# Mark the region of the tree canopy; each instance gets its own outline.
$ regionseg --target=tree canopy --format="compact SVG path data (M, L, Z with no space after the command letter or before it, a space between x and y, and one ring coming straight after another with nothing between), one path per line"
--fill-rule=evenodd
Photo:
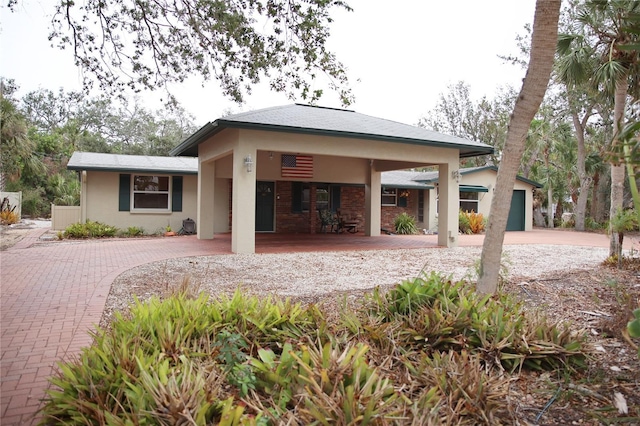
M72 48L76 64L83 72L85 88L89 88L96 84L103 93L121 93L125 90L166 89L170 83L180 83L192 76L218 81L225 95L240 103L254 85L266 79L273 90L314 102L323 94L320 85L326 85L338 93L343 104L348 106L353 100L344 66L326 46L332 20L330 13L335 8L352 10L343 0L316 0L296 1L274 0L214 1L184 0L179 1L91 0L80 2L59 0L53 19L50 40L61 49ZM9 0L9 8L15 8L18 0Z

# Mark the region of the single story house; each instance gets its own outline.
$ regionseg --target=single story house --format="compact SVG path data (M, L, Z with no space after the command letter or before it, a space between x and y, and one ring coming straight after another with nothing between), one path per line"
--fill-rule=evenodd
M492 146L346 110L294 104L231 115L206 124L174 149L169 157L131 156L75 152L68 164L69 169L79 171L82 177L81 220L99 220L119 227L140 226L149 231L170 226L178 230L184 219L195 218L198 238L211 239L218 233L231 231L232 252L254 253L256 232L307 233L320 232L319 209L340 210L342 215L358 223L358 227L368 236L380 235L381 228L392 226L392 217L407 209L422 214L423 227L431 227L438 209L438 245L451 247L457 245L460 201L459 183L466 173L458 170L460 159L492 153ZM421 173L402 185L390 181L394 171L434 166L436 179Z
M140 227L150 234L162 231L168 226L175 230L179 230L184 219L195 219L197 215L198 158L107 154L106 153L74 152L67 165L68 169L78 171L81 179L80 214L81 222L88 220L98 221L123 229L130 227Z

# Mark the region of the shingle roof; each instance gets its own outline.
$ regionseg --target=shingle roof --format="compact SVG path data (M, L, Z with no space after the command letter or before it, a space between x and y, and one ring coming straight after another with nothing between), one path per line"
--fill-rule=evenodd
M211 136L225 128L241 128L300 133L329 136L379 140L390 142L444 147L459 149L461 158L493 153L493 148L486 144L439 133L422 128L362 114L349 110L294 104L262 109L228 116L208 123L171 151L171 155L197 155L197 146Z
M191 157L172 157L156 156L128 155L82 152L74 152L67 165L67 169L74 170L111 171L136 172L149 172L173 174L198 174L198 159Z
M382 186L412 189L433 189L434 187L425 183L415 179L416 177L420 177L424 172L418 172L402 170L396 171L387 171L381 173L381 182Z

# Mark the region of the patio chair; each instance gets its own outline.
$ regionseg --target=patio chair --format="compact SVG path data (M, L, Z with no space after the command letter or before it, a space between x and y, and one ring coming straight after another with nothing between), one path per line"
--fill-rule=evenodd
M321 226L321 232L326 233L329 226L330 232L334 232L334 227L337 227L338 223L337 219L334 216L332 212L328 209L319 209L318 212L320 220Z
M338 223L337 232L340 233L346 232L353 233L357 233L358 231L357 226L358 228L358 223L356 220L352 220L345 218L341 217L340 209L336 209L336 214Z

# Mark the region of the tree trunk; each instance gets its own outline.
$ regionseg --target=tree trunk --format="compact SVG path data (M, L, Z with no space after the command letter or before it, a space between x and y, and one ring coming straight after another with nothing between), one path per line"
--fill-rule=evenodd
M599 198L599 194L600 172L596 171L593 177L593 183L592 190L590 215L593 220L600 223L599 210L599 206L600 202Z
M494 196L492 200L488 224L482 250L479 277L477 285L478 292L486 294L495 293L498 284L502 250L509 211L505 206L510 206L516 176L525 147L526 136L530 125L545 95L553 65L557 41L558 22L561 0L537 0L533 28L529 65L523 84L511 116L502 158L498 171Z
M553 192L551 184L550 177L548 177L547 204L548 204L547 211L547 227L551 229L555 228L554 227L554 221L555 213L553 207Z
M623 164L611 164L611 201L609 215L610 219L614 217L618 210L623 209L625 170ZM613 145L617 142L618 135L623 118L626 100L627 90L627 84L628 77L626 73L620 77L616 83L616 87L614 107L614 115L613 126L614 136ZM619 255L621 252L618 233L610 227L610 256Z
M586 115L582 123L575 112L572 115L577 141L578 148L577 151L577 168L580 185L578 197L574 210L575 228L578 231L585 231L585 223L586 209L590 185L591 187L591 178L587 176L585 164L586 164L586 151L584 133L584 128L589 115Z

